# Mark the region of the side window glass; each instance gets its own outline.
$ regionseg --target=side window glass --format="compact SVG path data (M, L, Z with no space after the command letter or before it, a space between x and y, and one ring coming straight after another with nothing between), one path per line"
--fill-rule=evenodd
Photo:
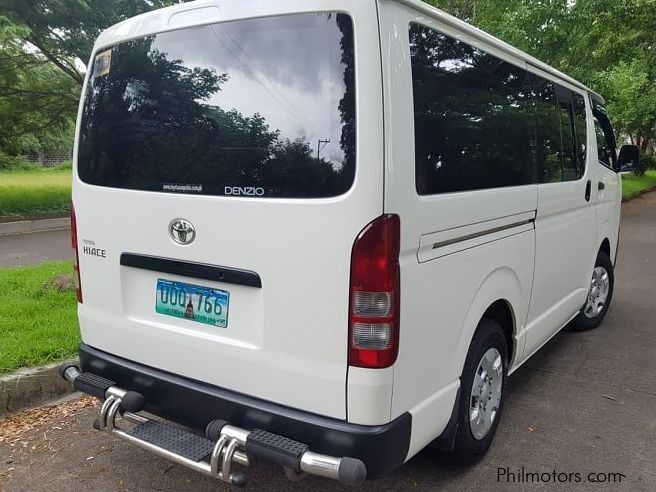
M578 179L582 178L585 173L586 162L587 158L587 118L585 102L585 98L577 93L573 95L574 116L576 151L579 170Z
M595 131L597 143L599 161L604 165L612 169L616 169L617 159L617 148L616 141L613 129L605 107L600 101L595 98L593 100L593 113L595 120Z
M536 143L535 148L538 183L553 183L579 180L583 176L585 167L585 142L582 149L577 144L575 129L581 116L576 114L574 95L572 91L560 85L536 75L531 75L532 94L535 110ZM583 104L583 135L585 128L585 108Z
M572 93L570 90L556 84L556 91L560 120L561 146L562 147L560 181L575 181L580 178L576 153L574 122L574 117Z
M534 183L533 160L533 116L526 70L432 29L413 23L410 28L410 47L414 94L416 185L418 193L422 195L525 185Z
M607 139L604 131L599 121L595 117L595 131L597 143L598 157L599 162L612 169L613 165L612 150Z
M546 79L536 76L532 76L532 95L535 107L536 149L537 179L540 183L560 182L562 174L561 155L561 113L556 104L554 83Z

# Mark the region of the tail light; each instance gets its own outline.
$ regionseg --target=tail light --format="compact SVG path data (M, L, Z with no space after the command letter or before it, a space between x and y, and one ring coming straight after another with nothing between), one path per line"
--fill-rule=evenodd
M72 245L74 252L74 267L75 275L74 279L75 283L77 299L79 303L83 302L81 285L79 259L78 244L77 227L75 210L73 205L71 203L71 229Z
M350 366L379 369L388 367L394 364L398 355L399 335L400 272L399 265L400 235L400 218L396 215L384 215L369 224L360 234L354 244L352 255L350 292L349 361Z

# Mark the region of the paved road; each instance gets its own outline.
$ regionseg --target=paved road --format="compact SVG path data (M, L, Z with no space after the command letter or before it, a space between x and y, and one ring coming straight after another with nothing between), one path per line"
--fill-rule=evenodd
M603 490L656 491L656 337L653 309L656 302L656 192L626 206L622 229L621 257L617 274L617 288L613 306L604 325L593 332L579 334L563 332L510 379L507 404L495 443L486 459L474 467L462 469L448 465L435 451L424 451L387 479L368 484L362 490L454 490L491 491L509 489L508 483L497 480L498 469L507 467L516 474L521 467L531 472L580 473L583 483L569 483L513 484L511 490ZM75 411L60 407L57 415L45 418L34 429L19 433L12 445L2 441L3 425L0 421L0 488L8 491L133 490L194 491L229 490L222 485L156 458L90 429L95 410L90 407ZM249 470L249 489L254 491L303 490L337 490L337 485L310 477L299 484L289 484L277 468L261 464ZM586 482L589 472L625 474L621 484L602 484Z
M5 236L0 236L0 267L29 265L48 261L67 260L72 258L72 251L70 235L70 230L58 230L45 232Z

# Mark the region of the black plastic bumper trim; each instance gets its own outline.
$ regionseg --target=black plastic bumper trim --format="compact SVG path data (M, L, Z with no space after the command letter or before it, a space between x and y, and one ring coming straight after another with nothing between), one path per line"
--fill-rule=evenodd
M294 409L241 394L169 373L112 355L82 344L79 349L81 370L115 381L122 389L140 392L145 398L147 411L171 421L191 428L202 433L210 421L221 419L245 429L261 429L308 445L312 451L338 457L349 457L363 460L367 469L367 478L373 479L385 476L403 464L409 450L412 420L411 414L407 412L388 424L376 426L363 426Z
M308 445L276 434L258 429L251 431L247 439L245 447L248 454L253 456L260 457L272 463L287 467L298 473L301 473L301 459L304 453L310 450Z
M104 399L107 391L110 387L115 386L115 382L91 373L81 373L75 380L73 384L74 388L85 393L96 397L100 399Z
M124 266L158 272L166 273L200 279L233 284L259 288L261 288L262 284L260 276L255 272L228 267L199 263L189 262L178 260L137 254L129 253L123 253L120 258L120 264Z

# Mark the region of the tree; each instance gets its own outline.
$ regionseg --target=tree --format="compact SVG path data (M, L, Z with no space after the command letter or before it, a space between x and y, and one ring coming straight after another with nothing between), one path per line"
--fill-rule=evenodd
M70 148L70 138L73 128L74 116L78 98L79 89L74 82L45 60L35 63L31 53L26 53L19 37L25 30L10 23L6 19L0 18L0 153L14 155L33 152L43 148Z
M103 29L124 19L143 12L178 2L170 0L0 0L0 102L0 154L18 155L43 149L70 148L80 91L84 80L85 65L90 55L95 39Z
M84 80L84 75L79 62L86 63L90 55L95 39L106 28L123 20L148 11L181 2L176 0L0 0L0 10L12 23L23 28L20 33L21 40L35 47L39 51L33 53L35 58L44 57L81 86Z

